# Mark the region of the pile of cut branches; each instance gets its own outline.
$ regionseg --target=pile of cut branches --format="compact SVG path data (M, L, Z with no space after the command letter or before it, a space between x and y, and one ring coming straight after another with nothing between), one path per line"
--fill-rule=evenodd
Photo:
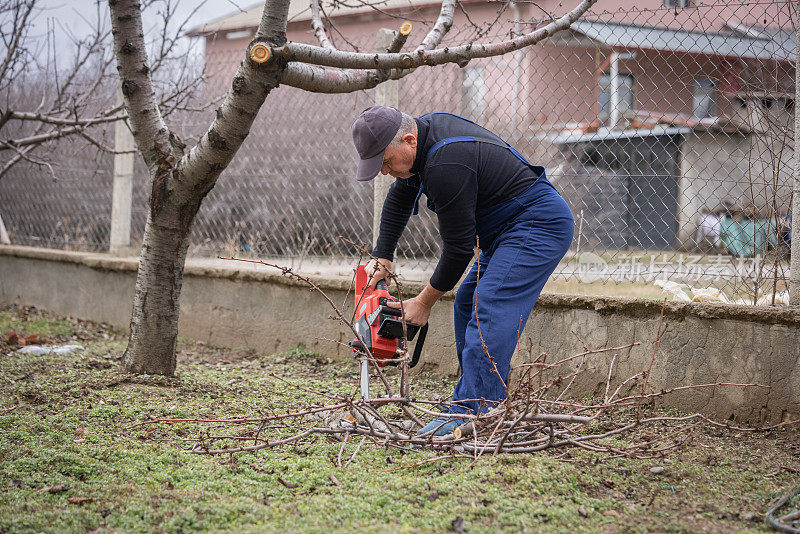
M682 416L644 416L643 408L660 397L682 390L719 387L760 388L769 387L758 384L713 383L683 386L656 392L648 391L648 381L656 355L663 322L663 307L649 368L622 381L612 390L612 376L617 354L639 344L593 350L585 346L581 352L548 364L544 355L514 368L515 380L506 386L507 398L499 404L491 405L482 399L474 399L484 408L477 414L447 414L452 404L447 401L413 398L408 384L409 356L402 350L397 361L400 372L390 376L377 365L369 366L384 388L382 395L366 400L356 393L349 395L334 395L326 391L317 391L274 376L300 391L326 399L325 404L309 406L290 412L231 419L157 419L138 423L134 426L190 422L208 424L210 430L191 440L190 452L200 454L225 454L288 446L321 438L341 443L337 463L341 466L343 451L352 438L361 438L353 458L365 443L405 450L432 450L440 454L436 458L457 457L477 458L486 453L530 453L558 448L575 447L621 456L643 458L661 457L679 448L690 439L694 430L703 423L741 431L767 430L798 423L794 421L763 428L745 428L715 421L699 413ZM613 352L603 398L591 404L567 400L567 393L580 375L592 370L592 359ZM255 263L279 269L286 276L304 283L324 297L336 313L330 317L347 326L364 347L351 320L312 280L287 268L259 261L224 258ZM420 435L417 430L431 417L456 417L463 423L447 436ZM645 426L654 427L654 432L633 432ZM402 303L402 284L394 278ZM215 432L221 425L227 429L223 434ZM375 361L370 353L359 358ZM492 362L493 373L500 375Z

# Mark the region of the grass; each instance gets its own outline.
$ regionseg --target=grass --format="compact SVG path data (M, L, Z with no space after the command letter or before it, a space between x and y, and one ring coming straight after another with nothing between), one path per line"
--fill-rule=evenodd
M347 467L335 467L340 445L316 439L302 445L221 457L196 456L180 450L205 427L192 424L129 427L137 422L166 417L228 417L253 415L264 407L282 411L320 400L277 379L282 377L307 387L345 393L356 389L357 371L354 362L332 362L301 347L280 355L216 348L182 339L179 348L179 376L173 379L121 374L117 363L126 343L124 335L105 326L58 317L32 309L0 308L0 333L35 334L51 343L81 343L86 349L62 356L24 356L0 340L0 532L185 532L189 531L286 532L448 532L463 521L467 532L624 532L767 531L760 520L770 501L795 483L800 445L796 431L750 435L703 428L686 448L664 460L610 459L603 455L575 449L558 459L554 454L483 457L471 468L468 461L448 460L412 465L435 456L431 453L403 454L399 451L365 446ZM433 397L451 392L452 380L426 375L413 380L417 396ZM356 452L354 442L343 450L345 462ZM649 471L654 466L666 468L660 475Z

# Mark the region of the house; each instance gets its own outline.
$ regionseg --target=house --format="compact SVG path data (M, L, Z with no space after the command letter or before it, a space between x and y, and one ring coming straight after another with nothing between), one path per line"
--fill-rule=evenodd
M575 203L584 206L591 222L593 212L604 212L602 227L589 225L587 238L594 246L645 250L694 249L699 217L726 204L751 209L764 219L788 213L791 194L793 145L784 133L793 129L795 40L792 31L754 27L727 21L720 32L700 32L579 20L560 40L568 46L583 46L586 39L612 49L608 59L611 72L621 72L613 63L627 61L626 74L618 74L616 97L608 74L599 75L596 121L538 135L561 147L562 155L580 168L571 180L562 180L562 188L574 190L571 199L588 197ZM604 205L599 207L594 197L603 186ZM592 174L607 175L607 181L591 179ZM608 230L609 215L615 230ZM674 81L683 76L684 84Z
M753 206L760 211L789 204L792 147L778 134L793 116L796 43L792 29L793 4L788 1L756 5L728 3L698 6L693 0L599 0L589 13L570 28L534 46L505 56L471 61L467 66L423 67L401 81L400 106L414 115L436 110L459 113L497 132L530 158L547 166L577 216L583 211L586 239L598 248L691 249L699 217L723 202ZM308 167L329 166L337 177L351 166L352 151L345 133L353 116L371 103L369 91L348 95L313 95L282 87L280 107L270 110L269 139L280 138L283 146L303 146L312 163L286 162L281 149L261 151L258 170L278 168L278 174L307 173ZM329 35L341 48L375 51L375 34L379 27L397 28L403 19L415 22L410 44L427 30L419 21L434 21L440 5L420 0L386 0L375 10L361 3L322 3L330 18ZM457 11L453 30L443 44L502 39L540 24L546 12L562 13L573 6L556 0L512 4L498 16L499 3L464 0ZM263 2L251 7L194 28L188 34L203 38L210 92L223 93L260 19ZM290 40L315 44L307 1L291 1L287 33ZM485 36L477 36L495 19L499 23Z

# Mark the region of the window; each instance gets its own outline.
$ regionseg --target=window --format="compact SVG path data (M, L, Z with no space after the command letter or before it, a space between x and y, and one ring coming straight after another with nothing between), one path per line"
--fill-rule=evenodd
M609 73L602 73L599 80L598 118L604 121L609 119L611 108L611 77ZM634 97L633 88L634 80L632 75L619 73L619 100L618 109L620 116L633 108Z
M465 117L478 123L482 123L485 104L485 96L486 90L484 78L484 67L480 66L466 67L463 70L462 90L463 100L463 113Z
M717 92L716 83L711 78L694 78L693 109L693 115L698 118L705 118L717 116Z
M663 6L670 8L687 8L691 6L691 0L663 0Z

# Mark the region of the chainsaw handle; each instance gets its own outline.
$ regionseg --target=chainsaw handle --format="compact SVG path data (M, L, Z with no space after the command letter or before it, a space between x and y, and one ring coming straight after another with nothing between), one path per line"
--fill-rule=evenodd
M427 323L420 327L419 334L415 345L414 350L411 361L408 368L413 368L418 364L424 344L428 330L429 323Z
M396 308L392 308L386 305L382 305L380 313L384 315L387 315L395 317L402 317L402 310Z

